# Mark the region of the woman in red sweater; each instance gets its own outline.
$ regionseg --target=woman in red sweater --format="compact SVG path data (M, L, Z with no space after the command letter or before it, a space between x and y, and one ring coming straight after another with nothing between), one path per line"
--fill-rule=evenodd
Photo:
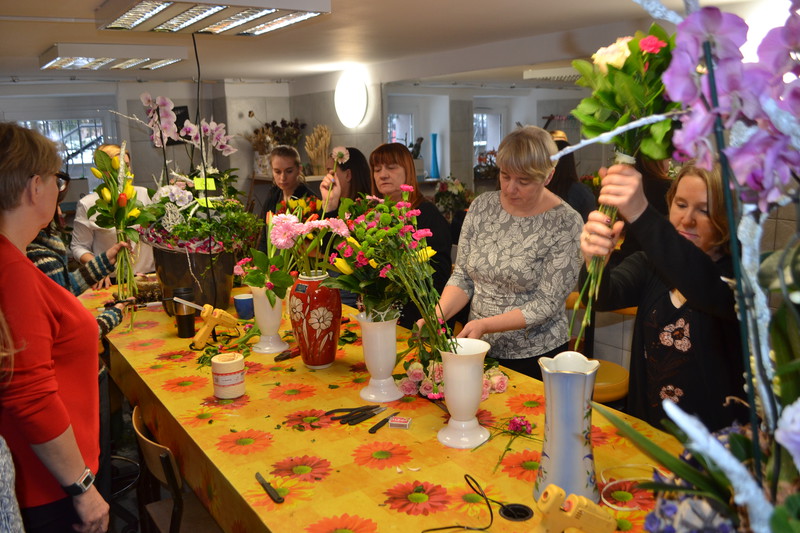
M35 267L25 254L26 247L49 222L55 209L60 186L55 174L62 165L55 144L40 134L11 123L0 123L0 305L12 333L15 348L13 372L10 381L0 391L0 433L7 441L17 469L16 487L26 532L105 532L109 526L108 506L92 484L99 458L99 434L97 322L71 293L51 280Z

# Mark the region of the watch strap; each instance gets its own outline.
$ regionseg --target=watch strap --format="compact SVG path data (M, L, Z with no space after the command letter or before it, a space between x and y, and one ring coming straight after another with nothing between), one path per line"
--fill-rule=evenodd
M90 468L86 467L84 471L75 483L68 486L62 486L62 489L70 496L77 496L86 492L93 484L95 480L95 477Z

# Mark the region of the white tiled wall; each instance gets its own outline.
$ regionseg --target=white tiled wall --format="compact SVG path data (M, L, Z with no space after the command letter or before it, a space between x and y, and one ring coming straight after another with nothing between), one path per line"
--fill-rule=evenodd
M632 337L634 317L611 312L599 312L595 314L593 356L598 359L610 361L618 364L629 370L630 360L630 349ZM574 327L573 336L577 334L584 313L580 310ZM568 310L568 318L572 311Z

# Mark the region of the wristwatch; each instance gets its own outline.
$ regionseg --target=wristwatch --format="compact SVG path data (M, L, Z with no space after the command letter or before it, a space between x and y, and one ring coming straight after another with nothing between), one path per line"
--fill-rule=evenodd
M82 474L75 483L68 486L62 486L62 489L70 496L76 496L85 493L93 484L95 480L95 476L87 466Z

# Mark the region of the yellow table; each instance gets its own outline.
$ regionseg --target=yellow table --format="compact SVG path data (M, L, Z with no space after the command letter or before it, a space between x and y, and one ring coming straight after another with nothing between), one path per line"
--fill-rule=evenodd
M309 371L298 358L274 364L274 355L253 354L247 358L246 396L223 402L214 398L210 367L199 368L188 340L177 338L174 321L158 307L138 311L132 332L123 325L110 334L112 377L132 404L142 407L144 418L157 440L173 449L186 481L226 532L284 531L318 533L342 530L362 533L395 531L405 533L454 524L485 526L489 516L485 503L466 485L464 474L473 476L491 499L534 506L532 492L542 441L516 438L498 465L510 437L501 434L474 451L447 448L437 441L436 434L448 418L436 405L420 397L404 397L375 418L355 426L341 425L323 414L330 409L365 405L357 394L369 378L362 357L360 341L340 348L332 368ZM542 383L508 370L511 378L507 392L493 395L481 404L478 416L484 425L501 426L512 416L524 415L535 425L533 436L542 439L545 400ZM596 412L593 418L593 439L598 480L602 471L619 464L651 463ZM675 454L681 450L676 440L635 419L626 417L635 427ZM385 427L371 435L367 431L376 421L396 411L413 420L409 430ZM623 530L642 530L646 510L628 512L614 511ZM493 532L529 532L531 522L511 522L499 517L496 505ZM274 504L253 476L259 471L285 498L284 504ZM86 293L82 298L87 307L95 308L111 294L101 291ZM635 491L629 505L648 505L644 493ZM403 345L408 331L398 328L398 346ZM356 320L350 320L341 327L359 332ZM280 330L290 334L287 319ZM346 307L344 317L353 311Z

